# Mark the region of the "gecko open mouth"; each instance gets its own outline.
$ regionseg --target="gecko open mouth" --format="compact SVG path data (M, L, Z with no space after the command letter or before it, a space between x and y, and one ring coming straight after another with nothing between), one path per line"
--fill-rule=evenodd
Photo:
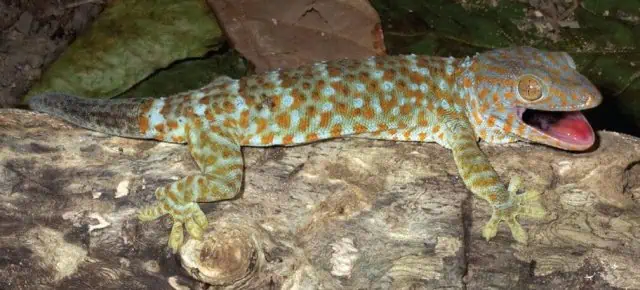
M518 114L523 122L540 133L555 140L577 149L585 149L593 145L595 141L595 135L592 128L582 113L578 111L559 112L553 111L545 111L530 109L518 108Z

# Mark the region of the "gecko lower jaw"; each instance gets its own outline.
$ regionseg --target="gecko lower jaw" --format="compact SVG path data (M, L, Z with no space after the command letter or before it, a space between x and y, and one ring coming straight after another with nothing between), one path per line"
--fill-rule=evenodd
M556 142L556 144L549 144L563 149L572 150L585 150L591 147L595 142L595 134L590 124L580 111L545 111L518 107L516 110L518 116L522 122L539 134Z

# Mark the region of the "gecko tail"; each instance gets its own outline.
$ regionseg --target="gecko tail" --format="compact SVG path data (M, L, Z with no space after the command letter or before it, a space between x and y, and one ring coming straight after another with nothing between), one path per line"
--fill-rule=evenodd
M46 113L63 119L71 123L81 127L104 133L118 136L143 139L152 138L144 134L140 127L139 114L142 105L149 98L107 100L103 99L86 99L62 93L46 93L31 97L27 103L32 110Z

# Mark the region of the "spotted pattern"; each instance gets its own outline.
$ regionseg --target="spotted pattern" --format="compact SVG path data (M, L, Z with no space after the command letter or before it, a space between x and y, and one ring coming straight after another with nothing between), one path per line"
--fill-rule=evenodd
M138 111L137 121L141 137L188 144L193 157L202 170L202 174L183 178L156 191L157 203L141 211L140 218L148 221L169 213L173 218L174 224L168 244L175 250L182 244L184 227L194 238L200 238L208 221L196 202L222 201L234 197L240 189L243 165L240 147L302 144L324 139L349 136L387 140L435 142L451 150L464 183L474 193L492 204L495 213L482 234L487 238L494 237L499 221L506 221L517 241L526 242L526 234L515 219L517 215L539 216L545 211L535 200L536 193L529 191L522 195L515 195L521 182L514 180L508 188L502 182L477 144L478 138L490 143L505 143L520 140L529 140L564 149L578 149L528 127L520 118L518 108L524 108L553 111L572 111L590 108L600 104L600 94L592 84L575 70L575 64L568 54L561 52L546 52L526 47L495 50L464 58L444 58L412 55L373 57L366 59L323 62L294 69L274 71L246 77L236 80L226 77L219 78L203 88L160 99L147 99L135 107Z

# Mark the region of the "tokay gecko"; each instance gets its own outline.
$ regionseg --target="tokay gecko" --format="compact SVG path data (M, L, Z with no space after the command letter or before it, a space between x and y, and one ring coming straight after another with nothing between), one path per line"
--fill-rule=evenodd
M80 126L113 135L188 144L188 149L201 170L200 174L186 177L157 189L155 204L140 210L138 217L145 222L169 214L174 223L167 243L174 252L184 243L184 227L194 239L201 239L209 222L197 202L211 202L231 199L240 192L243 173L242 146L264 146L305 144L324 139L351 136L375 139L437 143L450 150L463 182L471 192L488 202L494 212L481 233L487 240L495 236L500 222L505 222L517 242L527 243L527 234L517 220L517 216L542 217L545 213L537 191L527 190L520 194L521 180L516 176L505 186L478 145L478 139L494 144L522 141L531 141L566 150L579 151L589 149L595 143L595 134L586 119L579 111L597 106L603 100L596 87L577 71L573 60L566 52L549 52L526 47L493 50L464 58L448 58L414 55L372 57L360 60L346 59L318 63L293 69L279 70L234 79L224 76L199 89L173 95L169 97L113 100L90 100L57 93L48 93L31 98L29 104L32 109L48 113Z

